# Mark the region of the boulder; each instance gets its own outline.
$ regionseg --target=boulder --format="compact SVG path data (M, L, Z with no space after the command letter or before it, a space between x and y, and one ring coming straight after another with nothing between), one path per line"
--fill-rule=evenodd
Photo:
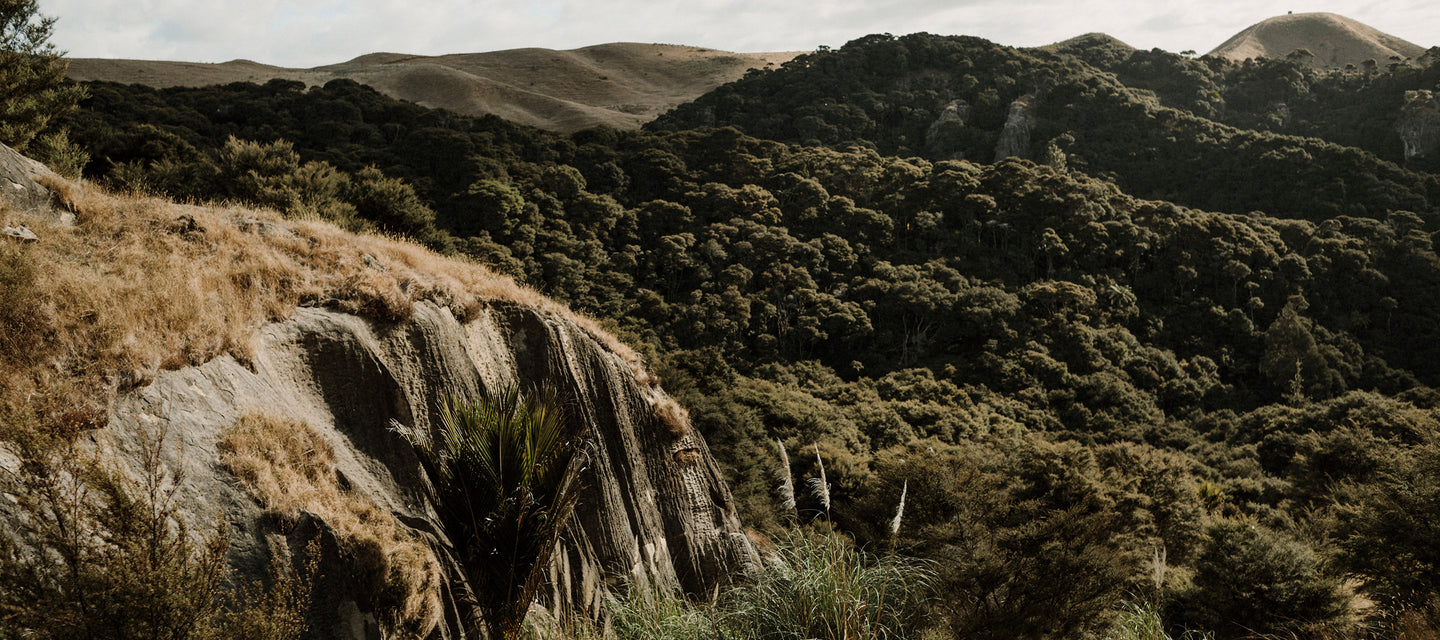
M542 605L554 612L604 618L606 594L623 595L630 586L704 593L748 569L757 558L735 514L731 496L701 436L684 423L677 425L672 401L657 386L638 380L633 367L577 325L555 315L512 302L493 302L468 323L459 323L447 309L421 302L411 320L391 325L320 308L300 308L289 319L262 328L250 363L223 356L200 366L159 373L152 384L121 395L109 424L95 438L111 458L137 466L148 433L166 436L165 464L183 473L180 509L192 523L223 514L233 531L232 563L251 575L262 573L278 544L293 558L307 539L320 539L322 560L309 637L346 640L379 637L375 613L323 519L309 515L283 533L219 463L218 441L242 416L259 412L310 425L336 450L336 473L348 488L387 510L432 550L449 580L440 598L444 608L443 623L429 631L430 638L465 638L463 600L452 544L438 525L427 480L410 445L392 429L392 421L426 430L438 423L441 398L452 393L478 393L512 384L553 386L567 399L567 420L590 425L595 442L583 495L552 563Z

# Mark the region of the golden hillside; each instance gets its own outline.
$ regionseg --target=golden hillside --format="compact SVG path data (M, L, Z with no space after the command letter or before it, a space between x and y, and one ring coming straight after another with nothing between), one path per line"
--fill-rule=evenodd
M1313 68L1342 67L1350 64L1359 65L1368 59L1383 64L1389 63L1391 57L1416 58L1425 53L1424 48L1345 17L1328 13L1285 14L1262 21L1243 30L1209 53L1236 61L1259 57L1282 58L1299 49L1305 49L1315 55L1308 62Z
M7 199L0 201L0 220L8 233L0 239L0 412L9 415L26 407L64 429L105 424L118 392L148 385L160 372L199 365L226 354L247 362L260 327L289 317L299 307L321 306L386 322L408 320L418 303L430 302L465 322L487 303L509 301L572 322L630 365L637 380L650 381L637 354L589 319L483 266L441 256L408 241L348 233L326 222L288 220L271 211L231 206L193 206L142 196L107 193L89 182L65 180L0 144L0 165L30 168L64 215L21 209ZM21 228L38 238L32 241L7 236ZM29 182L24 176L9 180L17 184Z
M796 56L798 52L762 53L736 53L676 45L613 43L565 51L535 48L438 56L421 56L391 53L368 54L343 63L307 69L282 68L244 60L213 64L186 62L76 58L71 61L69 76L78 81L99 80L158 87L199 86L245 81L261 83L277 77L317 85L339 78L348 78L373 87L387 95L429 107L449 109L467 115L494 114L519 123L565 132L603 124L625 129L636 128L669 109L744 75L748 69L776 66Z

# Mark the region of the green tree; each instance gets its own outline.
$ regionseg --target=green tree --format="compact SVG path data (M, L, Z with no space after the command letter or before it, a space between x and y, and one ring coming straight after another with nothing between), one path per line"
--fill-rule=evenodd
M1250 519L1226 519L1214 522L1207 532L1208 538L1195 565L1194 590L1179 596L1181 622L1211 630L1220 638L1250 637L1266 634L1299 634L1344 620L1350 614L1340 579L1327 571L1320 556L1303 544Z
M578 480L587 462L587 429L568 430L556 393L547 387L525 395L513 386L498 393L469 399L448 399L442 407L439 433L433 436L399 425L396 429L416 448L421 464L434 485L443 527L458 551L463 572L477 594L480 617L494 640L511 640L521 636L525 616L539 588L558 539L577 502L581 488Z
M1342 543L1350 569L1363 578L1367 593L1393 611L1422 608L1428 603L1440 600L1440 590L1434 579L1440 569L1440 552L1435 543L1440 531L1440 469L1440 438L1430 434L1425 443L1409 452L1395 457L1384 471L1381 480L1369 488L1371 495L1357 507Z
M22 150L51 120L68 112L85 96L84 88L64 77L69 63L61 57L65 54L48 42L56 18L41 15L36 0L0 0L0 142Z

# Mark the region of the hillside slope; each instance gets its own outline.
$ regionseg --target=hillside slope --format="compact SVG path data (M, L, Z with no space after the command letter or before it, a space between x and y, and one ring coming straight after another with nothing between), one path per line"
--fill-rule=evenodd
M1253 58L1284 58L1301 48L1313 54L1301 61L1313 68L1357 66L1369 59L1387 65L1392 56L1413 59L1425 54L1425 48L1351 19L1331 13L1304 13L1279 16L1262 21L1243 30L1207 54L1237 61Z
M296 558L310 540L319 540L321 557L309 638L367 638L379 631L435 638L464 638L465 598L454 557L461 553L436 523L436 506L414 452L391 427L396 422L425 432L437 424L442 397L544 385L558 390L571 430L587 425L594 440L579 506L554 559L545 604L560 613L601 614L616 585L633 584L700 593L729 578L754 557L724 483L703 439L628 348L582 317L484 268L440 257L412 244L343 232L324 223L291 223L265 211L180 205L153 199L110 196L89 185L68 182L1 147L9 181L28 186L34 176L75 214L73 223L42 209L6 206L5 227L27 229L38 238L27 242L0 235L5 310L0 315L0 416L7 438L24 428L59 433L75 428L109 468L143 477L146 456L156 450L164 467L181 478L175 507L197 531L229 526L232 564L252 575L276 557ZM288 472L272 449L292 440L323 472L306 476L304 492L292 480L266 494L266 478ZM13 501L0 506L0 529L24 531ZM0 460L11 475L19 471L8 451ZM236 460L258 459L240 472Z
M535 48L438 56L420 56L391 53L368 54L347 62L308 69L281 68L243 60L214 64L144 60L72 59L68 75L79 82L95 80L143 84L159 88L178 86L194 87L235 82L262 83L279 78L318 86L336 78L352 79L371 86L392 97L468 115L494 114L527 125L567 132L602 124L624 129L635 128L663 112L745 74L748 69L778 65L794 57L796 53L733 53L686 46L630 43L612 43L565 51Z

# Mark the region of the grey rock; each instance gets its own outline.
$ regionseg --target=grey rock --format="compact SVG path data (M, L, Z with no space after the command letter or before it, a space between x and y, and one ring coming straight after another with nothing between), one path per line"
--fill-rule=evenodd
M1035 101L1034 96L1028 94L1013 101L1009 108L1006 121L996 146L995 155L996 162L1009 157L1018 157L1029 160L1031 136L1037 124L1034 115Z
M22 224L16 227L6 226L0 232L0 234L22 241L29 242L37 241L39 239L37 235L27 227Z
M1405 101L1395 127L1402 140L1404 157L1407 161L1416 158L1433 156L1440 147L1440 94L1429 90L1419 90L1405 92Z
M509 384L554 386L568 399L567 419L591 425L596 441L583 496L552 563L542 605L552 612L604 617L606 594L623 595L627 585L705 593L753 565L757 557L734 513L731 496L702 438L691 430L677 439L657 417L656 407L667 399L659 388L639 383L629 365L576 325L559 317L512 303L493 302L463 325L445 309L423 302L409 321L391 326L324 309L300 308L287 320L262 328L249 367L226 355L201 366L159 373L152 384L124 394L98 440L111 458L136 465L145 434L159 429L168 435L167 464L185 473L180 505L189 522L205 522L222 513L233 534L232 563L248 576L263 573L277 539L294 554L316 535L321 539L322 561L310 637L347 640L379 637L363 586L346 578L347 566L322 518L311 516L285 536L263 517L259 506L220 465L216 443L237 419L250 412L265 412L312 425L335 448L337 470L352 489L382 507L429 544L449 577L459 577L451 545L438 525L425 476L409 444L389 428L392 420L424 430L438 424L441 398L449 393L475 393ZM444 622L429 638L463 638L463 594L446 592Z
M56 209L52 204L50 191L38 182L43 179L62 180L59 176L39 162L26 157L5 145L0 144L0 199L7 203L11 210L27 215L39 217L48 221L70 224L74 222L73 214Z

